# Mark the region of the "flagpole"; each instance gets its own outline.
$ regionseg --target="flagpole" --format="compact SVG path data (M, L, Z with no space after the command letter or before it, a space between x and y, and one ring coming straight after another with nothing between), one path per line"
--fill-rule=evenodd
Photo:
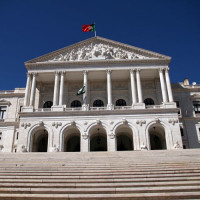
M95 28L95 32L94 30L95 36L96 38L96 23L94 21Z

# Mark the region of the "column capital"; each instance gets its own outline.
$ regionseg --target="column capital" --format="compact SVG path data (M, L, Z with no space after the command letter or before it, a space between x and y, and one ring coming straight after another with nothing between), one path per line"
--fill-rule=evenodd
M55 71L55 75L59 75L60 73L60 71Z
M27 72L27 77L32 75L32 73L31 72Z
M66 74L66 71L60 71L61 76L62 75Z
M136 72L140 72L141 70L141 68L137 68L136 71Z
M107 74L111 74L112 72L112 70L108 69L106 70Z
M88 74L88 70L84 70L83 73L84 74Z
M133 73L137 70L135 69L130 69L132 68L129 69L130 73Z
M37 76L39 74L37 72L33 72L32 74L33 76Z
M163 72L164 68L159 68L158 70L159 72Z
M171 69L168 67L164 68L165 71L167 72Z

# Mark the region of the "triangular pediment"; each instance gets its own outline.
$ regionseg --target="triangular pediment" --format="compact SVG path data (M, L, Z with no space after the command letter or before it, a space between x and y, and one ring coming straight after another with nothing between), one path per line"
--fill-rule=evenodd
M29 61L24 64L38 63L36 64L43 63L60 63L73 62L102 61L109 60L113 61L126 60L157 60L162 59L170 60L171 58L163 55L146 50L125 44L100 37L94 37L87 40L85 40L75 44L58 50L37 58Z
M0 105L11 105L11 102L4 99L0 99Z

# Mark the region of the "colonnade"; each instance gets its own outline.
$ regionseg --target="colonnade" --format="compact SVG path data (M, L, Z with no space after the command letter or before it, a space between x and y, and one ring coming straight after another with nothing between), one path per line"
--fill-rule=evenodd
M137 68L139 69L130 69L131 92L132 100L132 105L137 104L142 104L143 102L142 92L141 77L140 73L142 69ZM159 73L163 103L172 102L173 102L173 98L170 80L169 75L169 69L167 68L161 68L157 70L159 71ZM64 88L65 74L64 70L60 72L55 72L54 90L53 101L53 106L62 106L63 104ZM36 83L36 77L37 73L28 73L27 76L27 81L25 93L25 97L24 106L33 106L34 104L35 97ZM111 110L113 108L112 101L112 82L111 75L112 71L110 70L106 70L107 76L107 109ZM84 75L83 80L83 84L85 87L85 92L83 96L83 108L87 110L88 100L88 71L84 71L83 74Z

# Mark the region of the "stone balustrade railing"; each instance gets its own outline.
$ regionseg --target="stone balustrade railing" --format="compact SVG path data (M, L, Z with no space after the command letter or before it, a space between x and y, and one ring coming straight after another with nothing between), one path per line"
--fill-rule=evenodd
M164 105L146 105L146 109L160 109L165 108ZM131 106L116 106L115 105L114 110L130 110L134 108ZM75 108L67 107L69 108L64 108L64 111L81 111L83 110L82 107L73 107ZM49 112L53 110L50 108L37 108L39 109L34 109L34 112ZM89 110L94 111L98 111L107 110L107 107L90 107Z

